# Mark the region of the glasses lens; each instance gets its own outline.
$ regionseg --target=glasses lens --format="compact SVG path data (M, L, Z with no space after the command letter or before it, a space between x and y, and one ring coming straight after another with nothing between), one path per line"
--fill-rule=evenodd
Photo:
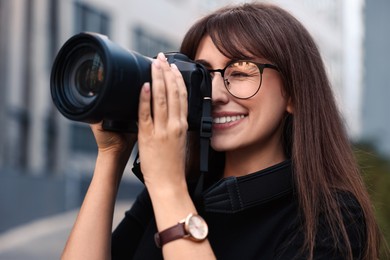
M234 96L240 98L249 98L256 94L260 87L261 81L261 75L260 71L258 67L255 63L246 61L238 61L231 64L226 68L224 77L226 86L228 91Z

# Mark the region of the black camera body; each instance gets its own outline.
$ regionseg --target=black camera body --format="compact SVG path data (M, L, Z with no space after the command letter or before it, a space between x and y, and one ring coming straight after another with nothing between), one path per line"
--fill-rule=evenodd
M95 33L80 33L70 38L61 48L55 59L51 73L50 86L52 99L58 110L67 118L71 120L89 123L95 123L103 121L103 127L107 130L126 132L132 132L138 117L138 106L141 87L146 82L151 82L151 67L152 59L136 52L127 50L114 43L106 36ZM168 62L176 64L184 79L188 94L188 118L189 130L198 131L201 127L205 113L204 109L211 109L209 104L205 106L204 100L209 100L211 96L211 80L207 69L202 65L191 60L186 56L180 53L166 53ZM209 117L207 124L211 124Z

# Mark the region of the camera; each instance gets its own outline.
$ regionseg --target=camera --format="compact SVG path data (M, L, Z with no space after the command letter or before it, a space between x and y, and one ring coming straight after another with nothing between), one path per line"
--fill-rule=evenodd
M103 121L103 128L107 130L125 132L133 132L138 118L138 107L140 91L144 82L151 82L151 68L152 58L144 56L134 51L128 50L111 41L107 36L96 33L84 32L75 35L68 39L60 49L53 63L50 81L50 89L53 102L62 115L71 120L88 123L95 123ZM210 100L211 96L211 79L207 70L202 64L196 63L183 54L179 53L166 53L167 62L176 64L184 79L188 94L188 120L189 130L198 131L202 128L202 125L207 124L206 129L211 126L210 112L211 108Z

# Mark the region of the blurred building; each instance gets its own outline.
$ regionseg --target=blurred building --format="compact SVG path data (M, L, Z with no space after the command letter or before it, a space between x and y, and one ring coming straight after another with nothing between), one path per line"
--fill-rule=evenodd
M1 42L2 59L1 89L2 105L1 124L3 128L0 141L1 153L1 166L24 170L34 174L58 174L69 170L69 163L81 155L88 155L96 147L90 145L91 137L87 125L71 122L63 118L52 105L49 86L50 70L55 55L62 44L72 35L84 31L93 31L107 35L114 41L125 47L139 52L145 55L154 56L159 51L168 51L177 50L182 36L190 24L207 6L196 1L176 1L172 0L152 1L126 1L116 0L107 2L102 0L79 1L69 0L1 0Z
M52 214L79 205L93 169L96 149L92 134L86 124L72 122L64 118L52 104L50 93L50 71L55 56L61 46L70 36L83 31L93 31L107 35L114 41L126 48L134 50L148 56L154 56L159 51L170 51L177 50L184 33L195 19L208 10L215 7L217 1L177 0L150 0L136 1L114 0L110 1L100 0L0 0L0 143L0 213L1 217L0 232L8 227L45 214Z
M0 0L0 201L0 215L8 221L0 222L0 233L5 228L42 215L66 210L79 204L81 200L94 166L96 149L92 134L86 124L69 121L62 116L53 105L50 96L50 69L57 51L70 36L83 31L93 31L108 35L111 39L124 47L148 56L155 56L157 52L177 50L184 34L195 19L225 3L244 2L224 0L150 0L136 1L114 0ZM338 101L350 128L351 136L359 136L361 126L360 115L360 106L363 70L362 53L363 36L361 31L363 0L324 0L320 1L308 0L275 0L270 2L274 2L288 9L302 21L317 40L332 80ZM374 71L374 61L370 67ZM387 0L381 0L383 6ZM375 16L375 12L371 11L371 16ZM366 74L369 68L365 67Z
M390 34L389 32L390 18L389 14L390 10L390 1L386 0L367 0L364 7L365 20L364 18L365 32L364 45L365 49L364 62L364 95L362 110L362 118L363 122L362 139L369 143L373 144L383 154L390 157L390 118L389 114L390 108L390 75L389 71L390 51Z

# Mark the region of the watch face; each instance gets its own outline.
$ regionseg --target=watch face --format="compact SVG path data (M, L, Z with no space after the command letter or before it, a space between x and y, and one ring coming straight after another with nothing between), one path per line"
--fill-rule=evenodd
M186 227L187 231L194 239L198 240L202 240L206 238L208 234L208 227L206 223L203 219L203 218L198 215L192 215L188 220L187 224L186 222Z

